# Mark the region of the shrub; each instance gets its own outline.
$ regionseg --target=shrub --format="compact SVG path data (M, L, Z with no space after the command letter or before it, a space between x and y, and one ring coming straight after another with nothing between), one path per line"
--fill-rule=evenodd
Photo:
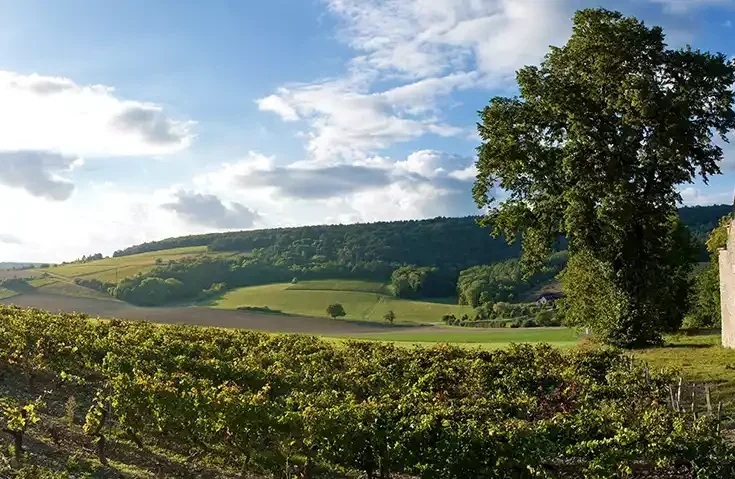
M334 303L336 304L331 304L327 307L326 311L329 316L333 319L340 317L346 316L346 313L342 305L338 303Z

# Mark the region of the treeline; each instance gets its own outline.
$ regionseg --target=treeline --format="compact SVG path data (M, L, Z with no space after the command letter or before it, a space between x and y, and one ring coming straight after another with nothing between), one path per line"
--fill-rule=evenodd
M244 476L335 477L419 477L430 479L517 477L616 477L631 471L653 477L721 478L731 476L734 453L712 415L697 415L670 405L672 376L650 369L617 350L587 349L564 353L552 347L523 345L491 352L442 346L431 348L403 348L388 344L352 341L337 345L312 337L153 324L144 322L90 321L79 315L58 315L0 305L0 366L5 374L42 381L61 401L72 395L89 407L83 429L103 465L120 435L132 440L144 455L151 450L185 455L194 467L199 461L235 468ZM38 413L42 405L24 397L4 411L4 425L21 447L27 431L21 419L43 420ZM19 466L38 459L16 448Z
M113 257L187 246L207 246L210 251L233 251L246 252L257 251L260 260L274 265L305 266L332 263L349 266L377 264L406 264L460 270L473 265L495 262L518 256L520 252L519 245L509 246L503 238L491 238L488 230L477 226L475 217L467 217L364 224L311 226L200 235L175 238L135 246L115 252Z
M256 257L238 258L200 256L182 259L158 266L147 272L125 278L114 287L107 289L108 293L124 301L140 305L159 305L179 301L202 300L231 288L292 281L295 278L306 280L341 278L388 280L393 266L372 264L353 266L349 266L332 263L313 264L304 266L267 263L256 255Z
M519 256L519 245L508 246L503 238L494 239L488 235L489 231L476 225L477 217L449 218L438 217L433 219L346 225L328 225L191 235L140 244L114 252L114 257L181 247L205 246L214 251L249 251L265 248L265 254L274 261L284 261L290 264L303 264L309 262L316 256L316 261L333 261L343 264L354 264L366 262L380 262L462 269L480 264L488 264ZM707 257L704 243L709 232L716 226L718 219L732 211L731 205L680 207L679 214L701 246L701 257ZM563 242L558 249L565 249Z

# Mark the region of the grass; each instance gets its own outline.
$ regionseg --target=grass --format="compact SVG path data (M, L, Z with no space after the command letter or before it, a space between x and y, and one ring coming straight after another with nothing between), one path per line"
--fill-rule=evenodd
M45 277L37 277L28 281L28 284L36 288L55 283L59 281L59 279L52 276L47 276Z
M338 291L352 291L363 292L384 293L388 293L388 286L381 282L354 280L328 279L330 280L320 280L306 281L292 284L286 289L291 290L315 290Z
M467 347L478 347L484 349L496 349L508 347L511 343L547 343L553 346L564 348L572 347L578 344L579 336L576 331L566 328L535 328L523 329L458 331L453 328L446 328L446 332L438 332L433 328L428 332L392 332L368 334L349 337L334 337L329 339L337 340L354 339L392 342L402 345L413 345L430 346L440 343L451 343L456 346Z
M334 303L342 304L347 314L345 319L375 321L382 322L384 314L391 309L396 314L396 323L436 323L441 321L441 317L446 314L460 315L472 312L470 307L453 304L398 299L376 291L384 286L380 283L361 281L306 281L294 285L287 283L239 288L228 292L213 302L212 307L224 309L235 309L241 306L266 307L290 314L325 317L327 305ZM351 288L348 290L336 290L337 287Z
M722 400L725 410L733 411L735 404L735 349L722 348L719 333L699 336L673 336L667 339L667 343L665 347L647 349L633 352L632 354L648 362L652 367L663 368L672 368L678 370L686 381L701 384L709 384L712 389L712 397L715 402Z
M55 266L40 271L67 278L73 278L98 279L102 281L114 282L135 274L148 271L156 266L156 260L160 258L164 263L186 257L203 255L218 256L228 256L233 254L228 252L218 253L208 253L205 245L204 246L185 247L112 258L107 258L86 263L77 263Z
M92 289L80 286L70 282L60 280L55 282L43 285L37 288L37 292L44 293L86 298L113 300L110 296L101 292L96 291Z
M0 288L0 299L6 299L14 296L18 294L17 292L4 288Z

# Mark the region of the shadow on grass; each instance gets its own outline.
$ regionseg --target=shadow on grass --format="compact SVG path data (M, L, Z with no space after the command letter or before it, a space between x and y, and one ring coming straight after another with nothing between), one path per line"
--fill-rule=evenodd
M665 345L660 349L702 349L711 348L716 346L712 344L700 343L670 343Z

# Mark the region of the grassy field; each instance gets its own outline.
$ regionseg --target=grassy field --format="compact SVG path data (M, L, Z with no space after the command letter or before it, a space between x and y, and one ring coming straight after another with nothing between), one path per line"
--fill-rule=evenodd
M381 283L356 281L306 281L294 285L287 283L240 288L227 292L220 299L213 301L212 307L224 309L235 309L241 306L264 307L290 314L325 317L328 304L337 303L342 304L347 314L346 319L373 321L383 321L384 314L391 310L396 314L396 323L438 323L445 314L461 315L472 311L470 307L437 302L416 301L399 299L377 291L383 291ZM350 288L343 291L337 288Z
M191 256L210 255L214 256L229 255L233 253L207 253L205 245L204 246L186 247L119 257L103 259L86 263L77 263L55 266L45 269L35 271L41 273L45 272L66 278L75 278L96 279L113 283L129 276L148 271L156 266L156 260L160 258L163 263Z
M339 337L329 338L338 340L353 339L393 342L400 345L413 345L430 346L439 343L448 343L464 347L487 349L497 349L507 347L513 343L547 343L555 347L566 348L579 344L579 335L576 331L566 328L548 328L508 329L492 330L447 328L443 331L436 331L440 328L431 328L429 332L415 331L404 331L366 334L351 338Z
M389 289L387 285L381 282L354 280L330 279L326 280L315 280L296 283L288 286L287 290L313 290L336 291L353 291L360 292L387 293Z
M700 336L674 336L669 338L665 347L648 349L632 352L633 355L647 361L652 367L677 369L686 381L702 384L709 384L712 388L712 396L714 401L722 401L726 410L735 413L735 349L728 349L721 346L721 337L718 333Z
M4 288L0 288L0 299L4 299L9 298L14 296L18 293L17 292Z
M48 283L37 287L37 292L41 293L50 294L79 297L80 298L91 298L107 300L113 300L110 296L101 292L96 291L92 289L83 287L67 281L59 280L59 281Z

